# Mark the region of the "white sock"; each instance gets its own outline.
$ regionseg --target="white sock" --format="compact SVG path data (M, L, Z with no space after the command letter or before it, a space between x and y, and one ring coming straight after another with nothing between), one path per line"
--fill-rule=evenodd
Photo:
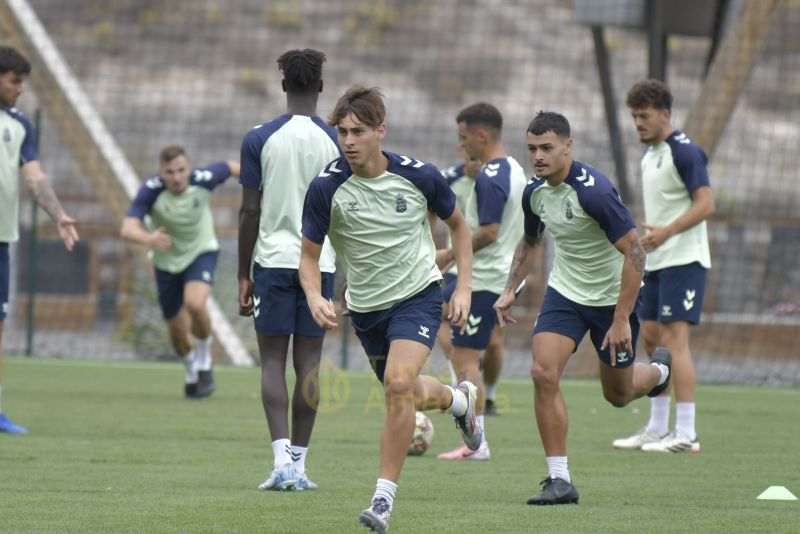
M196 353L195 350L193 350L183 357L183 362L185 369L185 381L187 384L194 383L198 382L198 373Z
M373 497L373 501L378 498L385 498L391 512L393 501L397 488L397 484L386 479L379 478L377 481L375 493Z
M456 387L458 385L458 381L456 373L452 363L448 358L447 363L448 367L450 376L450 383L452 387Z
M450 386L446 386L451 390L452 396L452 402L449 408L452 415L459 417L465 415L467 410L467 401L466 397L463 392L454 388Z
M279 468L292 463L290 439L279 439L272 442L272 446L274 455L274 467Z
M209 335L206 339L196 339L196 346L195 350L197 354L197 364L198 370L207 371L211 369L212 365L211 347L213 342L213 336Z
M493 400L497 384L485 384L485 389L486 399L489 400Z
M649 365L655 366L660 372L661 376L659 380L656 385L658 386L664 384L669 376L669 368L663 364L654 362Z
M658 396L650 399L651 408L649 421L647 425L648 432L660 437L668 433L671 396Z
M696 406L694 402L676 402L676 425L675 429L677 433L691 440L696 439L695 418Z
M478 415L477 414L476 419L478 423L483 430L481 441L481 445L484 445L486 442L486 434L484 424L484 415Z
M547 465L548 463L549 478L560 478L567 482L571 482L570 475L568 469L568 461L567 456L553 456L551 457L546 457Z
M303 475L305 472L305 461L308 449L307 447L303 447L292 445L291 448L291 457L293 464L293 466L298 475Z

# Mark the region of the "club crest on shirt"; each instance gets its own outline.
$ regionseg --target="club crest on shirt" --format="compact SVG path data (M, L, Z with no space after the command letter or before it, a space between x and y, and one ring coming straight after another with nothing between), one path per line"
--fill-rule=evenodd
M397 194L395 201L395 208L397 213L402 213L407 211L407 202L405 198L402 194Z
M9 129L8 128L4 128L3 137L4 142L8 142L7 143L11 141L11 134Z
M566 205L565 216L567 220L572 220L574 216L571 201L567 199Z
M358 212L359 210L359 204L357 200L349 200L344 202L346 206L345 211L350 212Z
M543 202L540 202L538 206L538 213L540 216L545 214L545 207Z

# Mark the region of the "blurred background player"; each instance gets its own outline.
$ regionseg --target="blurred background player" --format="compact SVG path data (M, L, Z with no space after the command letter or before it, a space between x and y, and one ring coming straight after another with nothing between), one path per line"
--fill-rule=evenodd
M647 425L630 437L615 440L612 446L622 449L639 449L650 452L700 452L695 423L696 406L695 401L696 376L689 345L689 326L699 324L704 296L707 270L711 267L706 221L716 210L706 166L707 155L684 134L670 126L672 97L669 87L657 80L644 80L634 85L627 94L626 103L630 110L640 139L648 148L641 162L646 234L641 241L648 254L639 314L646 351L651 357L656 346L664 346L671 352L673 361L671 386L675 389L676 420L673 432L668 432L671 392L669 388L660 396L651 399L651 412Z
M182 146L168 144L159 154L159 173L149 178L142 184L123 221L120 234L124 239L149 247L155 271L159 303L167 325L172 346L185 365L185 382L184 391L186 398L197 399L209 396L215 389L212 366L211 346L213 341L211 319L206 308L206 302L212 290L219 251L209 200L211 192L232 175L239 176L239 164L233 161L220 161L203 168L193 169ZM146 215L150 216L153 231L146 228L143 221Z
M316 49L290 50L278 58L278 67L283 73L282 87L287 97L287 113L255 128L244 137L241 153L242 174L240 180L243 187L239 229L239 305L241 315L253 315L261 363L261 398L272 442L274 456L273 469L258 489L267 490L316 489L317 485L308 479L305 470L305 461L317 411L319 366L325 330L314 323L298 275L300 258L302 206L309 183L326 164L340 155L335 130L317 116L317 99L323 87L322 72L325 55ZM332 297L335 266L335 257L329 243L325 243L320 259L322 293L327 299ZM285 375L290 337L292 342L292 359L296 377L292 402L291 440L288 419L288 392Z
M478 387L477 411L479 424L484 428L485 390L479 364L481 352L486 349L497 321L493 307L504 287L515 248L523 232L523 216L520 206L523 191L527 182L524 171L514 158L507 155L502 143L502 115L496 107L487 103L477 103L463 109L456 117L459 141L468 157L479 160L484 164L475 179L473 194L467 199L466 220L470 229L473 255L471 308L465 329L452 328L452 346L451 359L459 380L468 380ZM441 460L489 460L490 451L485 432L479 450L472 451L462 444L452 451L438 455ZM453 250L447 249L437 252L437 263L441 266L453 263ZM448 301L456 284L452 282L442 290L443 301Z
M360 513L359 522L373 531L386 532L399 477L415 427L415 410L449 409L471 450L479 448L482 431L473 412L477 396L475 385L464 381L455 389L431 377L419 375L435 341L441 318L441 275L435 260L436 252L427 217L429 210L445 221L450 230L460 277L450 303L451 321L463 329L469 312L472 257L468 226L456 204L454 195L436 167L411 158L381 150L381 141L386 136L385 107L380 89L351 86L337 103L328 123L337 128L339 143L345 155L326 166L310 185L303 211L303 236L300 276L315 321L327 330L337 327L335 307L321 291L319 261L327 234L348 280L346 299L353 325L378 379L383 383L387 409L380 440L380 474L370 507Z
M579 494L569 474L566 443L568 423L567 407L560 388L560 377L570 357L588 330L600 361L599 373L604 397L614 406L621 407L646 394L659 395L669 382L669 353L663 349L656 350L651 364L634 363L639 324L635 312L645 264L645 253L639 241L634 222L610 180L596 169L573 159L569 123L564 116L551 112L539 112L529 126L527 134L528 153L537 178L526 187L523 197L524 225L525 233L517 248L504 292L495 305L501 326L512 320L509 315L515 289L528 272L534 257L531 253L547 227L554 238L555 256L542 306L534 327L532 347L535 415L548 466L548 476L541 482L543 490L528 499L528 504L535 505L578 503Z
M31 66L27 59L15 49L7 46L0 46L0 127L3 137L3 156L0 160L0 432L17 433L26 433L28 429L14 423L4 414L2 404L3 362L3 347L2 342L4 323L8 310L10 274L9 243L18 241L19 193L19 180L20 174L31 191L37 204L42 207L56 224L58 233L68 251L72 251L79 237L75 227L75 220L66 214L38 160L38 151L34 129L30 122L14 107L23 90L24 83L31 71Z
M485 390L485 404L484 415L498 415L494 400L494 396L503 366L504 354L505 330L495 323L489 343L483 353L481 365ZM467 156L462 145L458 143L457 150L462 159L462 163L447 168L441 172L456 196L458 206L465 215L467 203L474 190L475 180L483 164L479 159ZM440 328L437 340L443 350L451 377L451 385L456 385L458 380L450 358L452 347L451 339L452 335L449 325L444 325ZM443 275L443 287L453 283L457 275L457 269L453 264ZM447 315L446 303L443 303L443 322ZM432 214L429 218L433 226L436 218ZM448 239L447 247L451 247Z

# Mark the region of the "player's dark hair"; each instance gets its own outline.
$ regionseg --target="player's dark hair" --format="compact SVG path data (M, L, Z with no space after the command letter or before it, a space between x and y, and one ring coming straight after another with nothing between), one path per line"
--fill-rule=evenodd
M182 155L186 155L185 149L181 146L176 144L172 144L164 147L161 151L159 157L159 164L162 165L166 164L178 157Z
M469 126L477 125L486 127L491 130L495 130L497 137L502 129L503 121L502 115L498 109L490 103L480 102L466 107L459 112L456 118L456 123L464 122Z
M626 98L626 105L632 109L643 109L649 107L661 110L671 110L673 99L672 95L667 85L660 80L652 79L648 79L637 82L628 92Z
M539 111L528 127L527 131L535 135L542 135L549 131L553 132L563 138L569 138L571 133L570 125L566 117L556 112L544 111Z
M373 128L378 128L385 120L385 105L383 99L383 94L379 88L375 87L369 88L359 85L352 85L339 99L328 119L328 124L334 127L349 114L353 114L362 123Z
M284 74L285 91L297 93L309 93L319 91L323 64L326 60L325 54L317 50L308 48L301 50L297 49L288 51L281 55L277 61L279 68Z
M31 71L31 64L23 55L14 48L6 46L0 46L0 74L4 74L7 72L11 71L19 75L28 75Z

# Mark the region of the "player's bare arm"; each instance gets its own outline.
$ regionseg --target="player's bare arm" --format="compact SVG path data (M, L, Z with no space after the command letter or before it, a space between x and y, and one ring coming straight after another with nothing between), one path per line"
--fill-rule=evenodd
M329 330L337 327L335 307L332 302L322 296L321 287L321 273L319 267L319 261L322 249L322 245L316 243L303 236L301 247L301 255L299 269L299 276L302 287L308 301L310 311L315 322L321 327Z
M641 240L642 245L647 252L655 250L671 237L686 231L703 221L711 217L715 212L715 204L711 187L703 186L692 191L692 204L684 213L669 225L663 227L647 224L642 225L649 231Z
M530 271L535 257L532 253L535 248L541 241L541 236L533 237L524 234L515 250L511 265L507 282L503 292L493 306L496 312L499 324L502 328L508 323L516 323L509 313L515 300L515 292Z
M237 177L237 179L240 175L240 165L238 162L231 160L227 160L226 162L230 170L232 176Z
M620 293L615 309L614 320L604 339L601 349L610 347L611 365L615 366L618 353L626 352L633 355L632 336L629 318L633 310L641 285L645 267L646 253L634 228L627 233L613 244L624 256L624 261L622 269Z
M143 222L138 218L134 216L126 216L123 220L120 235L123 239L155 249L163 252L169 249L172 244L171 237L168 235L163 227L158 228L151 232L146 229Z
M30 161L21 167L21 174L25 183L30 189L38 205L42 207L56 224L59 235L68 250L72 251L79 238L75 225L76 221L65 213L41 166L38 161Z
M252 295L253 291L253 283L250 273L253 253L258 235L261 210L261 193L258 189L243 187L241 205L239 215L238 260L239 306L239 315L246 316L252 315L253 311ZM238 164L236 171L238 176Z
M458 276L455 289L448 306L448 318L454 326L458 326L463 334L467 321L471 304L472 282L472 255L471 236L466 220L457 206L452 215L444 221L447 225L450 231L454 257L458 271Z
M473 254L483 248L492 244L497 241L499 235L500 227L500 223L490 223L492 224L481 225L472 235L472 250ZM442 249L437 251L437 265L443 270L449 269L455 261L455 255L452 249Z

